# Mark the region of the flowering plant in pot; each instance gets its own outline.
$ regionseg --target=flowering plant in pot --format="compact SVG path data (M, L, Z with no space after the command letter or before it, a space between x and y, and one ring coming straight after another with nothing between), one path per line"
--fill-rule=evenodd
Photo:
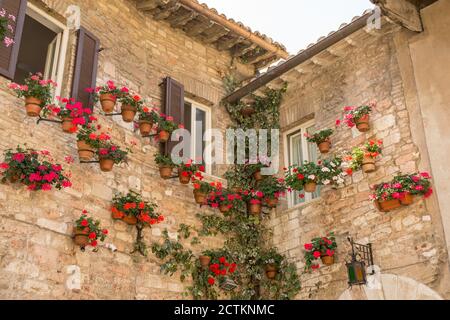
M182 125L180 126L173 122L174 118L172 116L168 116L163 114L161 114L158 120L158 136L160 141L163 142L167 142L169 139L172 133L179 128L180 128L184 127Z
M25 98L25 105L26 111L28 116L33 117L37 117L40 115L42 108L49 104L50 100L51 102L53 88L57 86L55 82L51 80L44 80L41 72L36 74L30 74L30 76L24 80L25 84L21 85L14 83L9 84L9 88L15 91L19 99L20 98Z
M104 241L108 234L108 230L101 227L99 220L95 220L91 217L89 217L87 211L83 209L83 212L79 219L75 221L75 225L73 231L73 237L75 244L80 246L83 250L86 246L91 246L95 248L94 251L98 250L97 246L99 241Z
M412 204L414 200L414 196L422 196L426 198L430 197L433 191L431 187L431 177L428 172L421 172L417 173L404 175L400 174L393 178L393 184L398 188L402 190L402 195L399 199L402 205L408 205Z
M344 178L348 175L346 171L345 173L342 168L342 164L343 162L341 157L336 156L332 158L327 159L317 162L320 170L319 176L320 182L318 183L325 186L330 185L338 186L344 184Z
M245 169L251 177L252 176L257 181L261 181L263 178L261 171L261 169L270 167L271 163L270 164L270 159L261 157L260 158L254 159L250 159L245 166Z
M117 100L123 93L116 85L111 79L105 85L99 86L95 88L86 88L85 91L91 94L93 98L94 103L100 102L102 109L105 113L113 113Z
M203 165L198 165L193 163L193 160L189 160L185 163L181 163L178 167L178 171L179 179L180 183L185 184L189 184L191 180L191 179L198 171L203 172L205 172L205 166Z
M96 131L102 127L90 123L87 124L82 126L81 127L77 134L77 140L78 138L77 144L79 156L80 160L87 161L92 159L97 149L99 149L102 144L111 139L110 135L103 132L99 133Z
M203 254L212 257L207 271L208 275L207 281L210 286L213 286L217 284L220 286L228 277L234 278L235 273L237 270L237 264L228 260L232 260L225 255L221 255L214 252L208 251Z
M139 118L138 125L140 132L142 136L148 136L152 130L153 126L153 124L157 123L159 118L157 113L154 110L144 106L138 108L138 117Z
M258 185L258 190L264 194L264 200L269 207L273 208L278 205L279 198L285 195L286 189L286 185L284 179L280 178L272 177L268 177L261 181Z
M102 141L99 146L97 153L99 158L100 166L101 171L108 172L112 170L114 164L119 164L127 161L128 152L132 152L128 147L126 151L108 141Z
M262 203L265 196L263 192L259 190L245 190L241 192L242 199L247 203L247 210L249 214L256 215L256 216L261 214L262 210Z
M210 182L210 183L203 181L203 177L201 176L193 176L192 179L194 190L193 189L194 198L197 204L203 204L207 203L207 199L211 192L215 191L216 189L221 188L221 184L220 183Z
M42 151L38 152L34 150L17 147L15 150L11 149L6 150L4 156L5 161L0 164L0 168L4 170L2 173L2 182L6 182L8 180L13 183L18 181L24 184L28 187L28 190L36 191L41 190L48 191L54 188L60 190L63 188L67 188L73 186L69 179L70 174L64 172L62 165L52 162L54 161L48 151Z
M164 216L156 212L157 207L158 207L156 203L149 201L145 201L139 193L130 190L126 195L119 193L114 196L111 210L113 219L121 220L130 225L136 225L137 232L133 253L138 251L145 256L147 255L147 247L143 240L143 236L142 232L145 226L150 226L164 222Z
M320 257L323 264L329 266L334 264L334 258L337 245L334 233L330 232L326 237L318 237L311 240L311 242L304 245L305 251L304 258L305 256L305 271L316 270L321 266L316 262Z
M356 147L352 149L351 155L345 157L346 162L349 162L349 167L354 171L359 170L361 167L364 173L370 173L376 171L376 164L375 166L376 158L382 154L382 150L383 142L382 140L374 141L376 140L370 140L361 147Z
M398 182L393 182L388 183L383 183L373 186L374 192L369 198L374 201L375 205L380 211L384 212L388 212L396 209L402 206L400 200L404 198L406 193L402 184Z
M315 192L317 187L317 185L320 181L321 169L319 165L313 162L305 161L303 165L299 166L298 165L294 165L290 167L285 170L285 177L286 185L292 189L298 191Z
M159 168L161 178L166 179L170 179L172 176L172 172L174 167L176 166L172 160L170 156L167 156L160 153L157 153L153 156L155 157L155 161Z
M308 142L317 144L317 145L319 149L322 154L325 154L329 152L331 148L331 143L330 136L333 134L334 130L330 129L325 129L317 132L313 134L305 133L305 137L306 137Z
M218 189L215 191L211 192L208 198L208 205L214 208L218 208L223 213L229 212L232 208L236 206L236 201L243 200L240 194L235 193L230 190L226 189Z
M142 99L139 95L131 95L126 88L121 89L126 91L119 96L119 100L121 104L121 110L122 118L124 122L133 122L133 121L138 110L143 108L144 101Z
M6 10L3 8L1 8L0 13L0 42L4 42L3 43L6 47L10 47L14 42L14 25L16 21L16 17L12 14L8 14Z
M370 124L369 122L370 118L370 114L375 106L375 102L372 102L367 105L363 105L358 107L348 106L344 107L344 113L345 113L343 121L349 128L357 127L360 132L366 132L370 130ZM337 120L335 124L340 126L341 120Z
M280 255L274 247L269 250L261 253L260 258L260 260L261 264L265 265L265 273L268 279L272 280L275 279L281 267L282 263L284 259L282 255Z

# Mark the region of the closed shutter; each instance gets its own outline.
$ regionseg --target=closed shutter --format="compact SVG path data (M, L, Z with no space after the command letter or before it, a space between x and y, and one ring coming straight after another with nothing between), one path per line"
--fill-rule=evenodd
M78 41L76 55L76 59L74 71L72 90L72 98L79 102L83 103L83 106L93 109L93 99L91 94L86 91L86 88L94 88L96 84L99 48L99 39L82 27L78 32Z
M7 78L11 80L14 78L19 51L22 35L23 28L26 12L27 4L27 0L0 0L0 8L4 8L8 14L14 15L16 17L14 39L15 43L9 47L6 47L2 42L0 45L0 74Z
M165 78L165 114L173 117L173 121L178 125L183 124L184 120L184 86L180 83L169 77ZM175 142L170 141L165 144L165 154L168 155L170 154L173 148L179 142L173 141Z

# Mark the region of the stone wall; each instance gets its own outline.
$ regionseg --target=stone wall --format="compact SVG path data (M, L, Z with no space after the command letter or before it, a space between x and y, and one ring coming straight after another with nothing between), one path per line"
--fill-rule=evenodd
M384 139L383 155L377 163L377 171L370 174L357 173L346 179L345 186L335 189L325 188L320 198L287 210L279 210L273 214L269 225L273 228L273 244L296 261L300 274L304 269L303 245L318 236L325 236L327 232L334 231L338 240L337 261L332 267L322 267L316 272L302 275L302 290L298 298L327 299L337 299L348 288L345 264L350 248L346 238L350 235L358 243L373 243L374 259L382 272L409 277L436 290L445 297L450 297L445 276L448 272L447 255L440 213L435 206L429 205L435 201L435 196L430 200L416 199L414 204L389 213L380 213L369 200L369 185L391 180L397 172L410 173L431 169L420 164L421 154L412 136L410 121L410 112L406 107L405 96L394 36L405 31L385 25L382 31L372 35L359 31L363 36L356 41L356 45L349 47L344 56L331 65L324 67L316 66L313 73L302 75L297 81L290 84L281 109L282 130L288 130L314 117L317 129L334 128L336 119L342 117L342 108L347 105L361 105L376 99L377 106L371 117L371 130L365 134L343 127L332 136L333 152L337 153L362 144L369 138Z
M120 117L108 118L100 116L100 124L110 129L114 141L123 146L137 142L128 165L116 166L112 173L101 173L97 164L79 164L77 160L71 167L73 187L63 191L31 192L18 185L0 185L0 298L16 299L155 299L180 298L184 289L177 276L167 277L160 274L158 260L151 254L146 258L130 254L136 231L121 222L114 222L110 217L111 199L115 191L125 192L130 188L141 191L145 198L155 200L166 220L163 224L145 230L145 241L149 244L160 239L162 230L168 229L173 240L177 237L176 231L181 223L192 225L198 224L195 213L209 211L194 204L191 187L181 186L176 180L162 181L152 157L158 145L133 133L131 125L123 123ZM218 102L224 94L221 78L232 64L232 59L226 51L221 52L172 29L166 24L158 23L136 10L134 1L120 0L77 1L73 0L47 0L43 2L31 1L41 6L46 5L52 15L62 20L68 4L80 5L82 16L82 25L99 37L104 51L100 53L97 84L103 83L110 79L128 86L146 98L159 104L163 94L159 85L164 77L170 76L183 83L189 96L195 96L208 103L212 110L212 127L225 129L231 121ZM9 81L0 77L0 151L26 143L28 147L50 151L59 162L63 162L65 156L70 155L76 159L76 136L63 133L59 125L47 123L36 125L36 119L26 117L22 100L16 98L7 87ZM102 247L98 253L82 252L72 244L71 233L72 224L84 208L102 221L102 224L111 231L107 241L117 246L118 251L114 253ZM70 89L76 42L75 32L71 32L64 86L64 97ZM204 248L219 246L222 239L216 238L203 241ZM76 287L80 281L81 290L69 290ZM239 66L239 70L245 70L247 66Z

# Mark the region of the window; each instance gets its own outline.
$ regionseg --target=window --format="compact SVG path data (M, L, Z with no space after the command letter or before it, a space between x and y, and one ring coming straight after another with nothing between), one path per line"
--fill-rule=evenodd
M294 165L300 165L305 161L310 161L317 162L318 158L318 154L317 145L307 142L305 135L305 133L313 133L315 129L313 121L309 121L294 129L289 131L284 134L285 152L285 161L287 167ZM299 192L296 191L288 194L288 201L289 207L292 207L319 197L320 195L320 189L319 186L317 190L314 194L309 193Z
M44 78L51 79L61 85L62 80L69 33L66 26L32 4L28 2L23 28L23 30L14 78L14 82L23 83L25 78L31 73L35 73L40 72L44 74ZM60 95L61 90L60 86L55 89L55 96Z
M211 128L211 113L209 108L187 99L185 99L184 122L185 127L191 134L191 148L189 158L194 160L195 163L200 164L205 164L205 157L204 152L207 145L204 139L206 131ZM206 164L206 173L211 173L211 166L208 164Z

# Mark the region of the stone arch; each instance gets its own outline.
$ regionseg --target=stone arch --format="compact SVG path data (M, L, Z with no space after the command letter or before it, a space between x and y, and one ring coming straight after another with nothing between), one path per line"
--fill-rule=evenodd
M360 287L356 286L344 291L339 298L339 300L444 300L438 293L427 286L411 278L392 274L381 274L378 278L378 285L372 286L365 285Z

